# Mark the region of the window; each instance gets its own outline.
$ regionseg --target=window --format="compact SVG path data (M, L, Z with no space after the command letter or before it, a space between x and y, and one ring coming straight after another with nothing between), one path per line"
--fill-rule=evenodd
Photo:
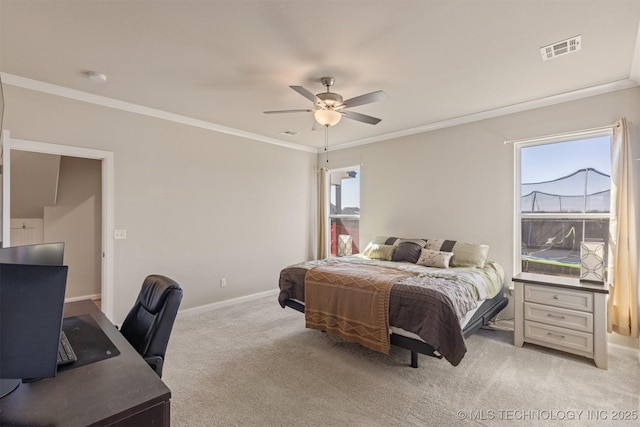
M329 222L330 222L330 253L332 257L349 255L359 253L359 230L360 208L360 171L359 167L354 167L350 168L329 171L330 197Z
M601 241L604 245L605 258L607 253L611 186L610 177L610 158L611 132L600 131L531 141L516 143L516 229L515 238L517 251L516 258L516 271L565 276L580 276L580 242L585 241Z

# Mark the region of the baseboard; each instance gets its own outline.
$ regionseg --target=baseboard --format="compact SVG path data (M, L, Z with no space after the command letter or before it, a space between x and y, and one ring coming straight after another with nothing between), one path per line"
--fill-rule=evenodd
M614 348L626 351L638 355L639 361L640 359L640 349L639 349L632 347L617 343L607 343L608 348Z
M501 319L497 318L494 322L495 325L499 327L499 329L508 330L513 331L515 328L515 324L514 319Z
M186 317L204 313L221 308L261 298L267 296L275 296L279 293L279 289L275 289L266 291L235 298L214 303L178 311L178 317ZM277 303L274 299L274 304Z
M93 294L91 295L87 295L75 297L67 298L65 298L65 303L72 302L80 301L89 299L92 300L96 300L101 298L101 294Z
M639 367L640 365L640 349L639 349L616 343L608 343L607 346L609 349L614 348L628 353L635 354L638 362Z

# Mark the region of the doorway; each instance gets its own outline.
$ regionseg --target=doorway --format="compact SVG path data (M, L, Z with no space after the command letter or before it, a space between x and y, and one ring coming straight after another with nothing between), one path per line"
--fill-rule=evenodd
M10 182L11 178L10 157L12 151L23 151L87 159L99 160L101 164L101 204L102 208L101 243L102 247L101 260L101 307L106 316L113 320L113 238L113 203L114 197L113 190L114 184L113 153L100 150L18 139L11 139L9 130L2 133L3 147L2 214L2 226L3 246L10 246Z

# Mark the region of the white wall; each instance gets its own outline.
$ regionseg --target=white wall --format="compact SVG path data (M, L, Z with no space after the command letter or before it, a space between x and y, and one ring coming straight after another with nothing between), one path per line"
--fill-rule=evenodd
M312 217L315 210L315 154L285 148L39 93L5 85L5 128L16 138L105 150L114 152L115 197L115 229L127 229L127 239L114 241L115 260L114 321L122 321L136 297L145 276L152 273L165 274L181 284L185 292L181 310L277 288L279 271L283 266L311 258ZM218 282L224 276L229 286L221 288Z
M44 223L43 218L10 218L10 238L11 246L26 245L36 244L44 242Z
M640 87L613 93L426 133L404 137L368 145L330 152L329 169L361 164L361 195L360 246L365 245L374 235L394 235L410 237L436 237L490 244L489 257L504 266L508 281L513 271L514 147L510 144L503 144L505 140L533 137L610 125L623 116L630 120L630 135L633 142L634 158L640 158ZM635 191L640 190L640 160L634 169ZM514 316L511 306L501 315L506 318Z

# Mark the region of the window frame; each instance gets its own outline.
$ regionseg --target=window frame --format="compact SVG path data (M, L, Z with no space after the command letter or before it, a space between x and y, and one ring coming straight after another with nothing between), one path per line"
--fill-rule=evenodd
M601 128L533 138L513 141L514 149L514 208L513 231L513 275L522 273L522 220L527 218L548 219L610 219L611 215L610 212L604 213L522 213L522 209L521 202L522 198L521 189L522 185L521 178L521 164L522 158L521 153L523 148L544 145L601 137L608 137L611 145L613 142L613 127Z
M361 190L361 174L362 170L361 165L354 165L352 166L348 166L331 169L327 169L325 186L326 190L326 204L325 208L326 216L324 219L326 227L326 239L327 245L326 252L328 257L332 258L331 248L332 244L331 235L331 222L333 218L339 219L344 218L351 219L357 216L355 214L341 214L331 215L331 199L332 195L331 182L331 175L334 173L347 172L353 170L357 170L360 175L360 186L359 190ZM360 213L357 215L358 222L360 219ZM359 202L361 202L360 198Z

